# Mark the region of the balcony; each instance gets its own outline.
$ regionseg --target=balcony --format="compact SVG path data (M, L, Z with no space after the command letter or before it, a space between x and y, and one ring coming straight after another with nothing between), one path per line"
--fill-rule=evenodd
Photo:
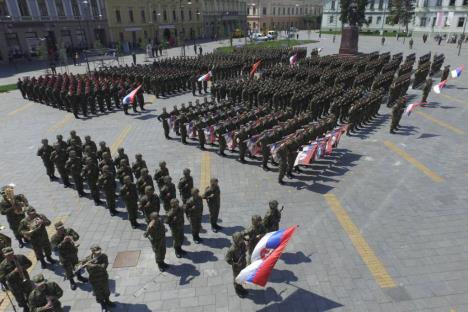
M92 17L84 16L20 16L0 16L0 22L22 22L26 23L31 22L40 22L63 21L104 21L107 19L103 16L96 16L98 17L90 16Z

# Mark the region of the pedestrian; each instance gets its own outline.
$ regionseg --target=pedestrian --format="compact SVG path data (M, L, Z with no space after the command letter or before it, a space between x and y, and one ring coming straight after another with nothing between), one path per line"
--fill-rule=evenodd
M133 65L136 65L137 63L136 56L135 52L132 52L131 56L132 54Z
M203 55L203 49L201 45L198 46L199 54L200 56Z
M413 48L413 44L414 42L412 36L409 41L409 47L411 51Z
M381 45L384 46L385 42L385 38L386 37L382 36L381 41Z

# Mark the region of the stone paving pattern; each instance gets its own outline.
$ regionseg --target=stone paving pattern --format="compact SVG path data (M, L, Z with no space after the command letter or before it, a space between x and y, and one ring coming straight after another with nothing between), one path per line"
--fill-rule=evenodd
M153 104L147 106L148 112L126 117L121 111L86 120L65 119L68 113L39 104L29 105L17 91L0 95L0 143L0 186L14 181L18 193L24 193L35 208L52 219L64 216L66 225L74 228L81 236L80 256L87 256L90 244L98 243L109 256L112 300L119 303L113 311L363 311L468 311L468 236L467 185L468 179L467 142L468 124L467 77L463 75L460 79L451 81L443 93L451 97L429 94L429 106L420 110L463 131L458 134L431 121L416 113L402 119L403 131L396 135L389 134L390 110L382 106L381 115L373 126L351 137L343 137L338 148L331 157L319 162L284 186L277 184L277 172L264 172L255 160L244 166L231 157L223 158L209 151L212 175L220 180L222 232L216 234L211 232L205 215L202 245L193 245L187 224L185 248L188 252L187 258L176 259L169 237L166 261L172 267L162 275L157 269L151 247L141 229L133 230L123 214L111 218L105 208L94 206L92 200L78 197L75 191L50 182L40 159L35 154L43 137L53 142L56 134L61 133L68 139L70 129L75 129L82 138L89 133L96 142L105 140L110 146L128 125L132 128L122 145L133 161L135 153L142 153L152 173L160 160L166 160L172 177L177 182L186 166L192 170L196 185L200 184L202 152L195 146L184 146L177 140L165 141L161 125L156 118L163 108L193 100L191 93L163 100L147 97ZM224 258L232 233L248 225L252 214L265 214L270 199L276 199L285 207L281 224L286 227L295 224L300 226L277 265L266 288L251 290L247 299L237 298L232 285L232 273ZM381 290L323 197L334 193L398 286L398 288ZM48 279L58 282L64 290L63 305L70 311L101 311L87 284L72 292L57 265L54 271L44 270ZM360 37L360 51L367 52L377 50L410 53L407 44L388 38L385 46L381 47L379 37ZM466 57L466 50L457 58L455 46L437 46L430 41L425 45L417 39L414 50L418 56L429 51L446 53L446 62L455 67ZM443 178L443 182L437 183L382 144L386 140L393 143ZM118 251L141 250L137 267L116 269L111 266ZM330 36L322 36L321 42L307 47L324 47L323 53L337 52L340 37L333 44ZM30 253L30 248L19 249L14 241L15 252ZM420 97L421 90L413 90L409 93ZM121 201L118 210L125 210ZM40 272L37 265L33 273Z

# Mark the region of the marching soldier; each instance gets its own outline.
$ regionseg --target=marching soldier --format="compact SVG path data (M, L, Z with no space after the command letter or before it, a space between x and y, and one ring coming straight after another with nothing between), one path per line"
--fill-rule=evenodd
M75 151L71 151L69 155L69 158L66 163L65 167L67 170L71 175L73 179L74 184L80 198L86 196L85 192L83 190L82 169L82 163L81 159L77 156Z
M269 202L269 209L265 215L263 219L263 223L266 233L276 231L280 230L279 229L279 225L281 218L281 212L278 208L278 202L275 200L273 200Z
M100 192L97 183L98 183L99 175L99 171L98 167L95 163L92 158L87 158L86 160L86 164L83 169L82 173L82 177L86 179L89 188L93 199L96 206L98 206L102 203L100 199Z
M11 247L11 238L4 234L0 233L0 264L5 258L5 257L2 251L3 249L7 247ZM0 232L1 230L3 228L0 228Z
M78 233L71 228L65 228L63 222L60 221L54 224L56 232L51 238L51 244L54 250L58 251L60 262L63 268L65 273L65 277L69 280L71 289L74 290L77 288L74 278L74 267L79 263L78 256L78 244L75 242L78 241L79 237ZM77 278L80 282L85 283L89 281L82 276L79 270L76 274Z
M164 262L166 251L166 237L165 235L166 229L162 221L157 212L152 212L149 216L149 221L147 229L144 235L146 237L150 240L155 256L156 262L161 273L163 272L170 266Z
M144 195L140 198L139 204L139 208L142 212L148 225L149 221L150 223L150 215L154 212L156 212L159 216L160 206L160 201L159 197L155 194L154 189L152 186L149 185L145 187L145 191Z
M22 307L24 312L28 312L29 311L27 298L32 289L31 283L27 269L32 266L32 262L25 256L20 254L16 255L11 247L2 248L2 252L5 258L0 264L0 281L13 295L19 306Z
M130 222L133 229L135 229L140 225L137 223L138 205L138 195L136 187L129 176L125 176L123 179L123 185L120 191L120 195L124 202L128 213L128 218Z
M170 116L167 112L166 108L163 108L163 112L157 117L160 122L162 122L164 133L166 139L170 139L169 133L170 129L168 120L170 117Z
M136 183L137 189L138 189L138 193L142 196L146 193L145 192L146 187L150 186L153 190L154 189L154 185L152 177L150 176L147 168L143 168L141 171L141 175L138 179Z
M177 258L181 258L186 252L182 248L184 237L184 213L182 207L179 206L179 201L176 199L172 199L170 202L170 210L168 211L166 220L171 230L173 241L173 245L175 252Z
M101 248L97 245L93 245L91 248L91 255L80 261L80 262L86 269L89 275L89 282L91 285L97 302L101 305L102 311L109 311L109 308L115 305L109 298L110 297L109 280L107 269L108 265L108 258L106 254L102 252Z
M180 180L178 184L179 193L183 203L185 204L188 199L191 195L191 192L194 186L193 177L189 174L191 173L190 169L186 168L183 171L183 176Z
M19 225L21 221L25 217L24 208L28 206L28 202L26 198L23 194L14 194L14 184L10 184L1 188L2 199L0 203L1 214L6 216L7 221L11 230L18 241L20 248L23 248L24 244L22 236L19 230Z
M51 246L46 228L48 226L52 223L50 221L46 216L42 214L38 214L33 207L29 206L26 211L26 216L20 223L18 229L21 235L29 240L31 244L35 254L36 258L41 264L41 268L44 269L47 267L47 263L45 262L44 258L45 256L50 264L54 264L57 262L52 257L51 250Z
M113 161L110 153L106 152L105 151L102 155L102 159L99 163L99 166L102 171L102 169L105 165L106 166L111 170L114 177L116 176L116 172L115 165Z
M53 152L53 148L48 144L48 140L43 138L42 142L42 146L38 149L37 154L37 156L41 157L42 160L45 168L46 168L46 172L50 179L50 181L56 180L57 178L54 174L55 170L53 161L51 159L51 153Z
M251 221L252 223L250 227L242 232L244 238L247 242L247 247L249 256L251 256L254 249L257 244L260 240L266 233L265 229L262 222L262 218L258 215L253 215Z
M70 137L67 142L68 146L69 147L70 147L75 151L77 156L81 158L82 154L82 146L83 146L81 138L77 135L75 130L71 130L73 131L70 131Z
M102 141L99 144L100 147L96 154L97 154L98 161L99 160L103 160L103 154L105 153L109 153L107 154L111 155L111 152L109 148L106 144L106 142Z
M220 189L218 183L218 179L212 178L210 181L210 185L206 188L202 198L206 200L208 205L210 216L210 222L213 232L217 232L223 228L217 224L220 208Z
M190 222L192 230L192 236L195 243L199 244L202 240L199 235L201 227L202 218L203 212L203 200L199 193L199 191L196 187L191 190L191 197L187 201L185 205L185 210Z
M55 165L64 185L65 189L71 186L69 179L68 173L66 168L67 156L66 151L62 149L61 148L59 144L55 143L53 147L55 149L54 150L51 154L51 160Z
M120 166L121 162L121 160L125 159L127 162L128 165L129 163L129 157L125 154L124 149L125 148L119 147L117 150L118 155L114 158L114 162L117 167L117 170Z
M160 189L160 195L161 199L163 202L163 207L166 212L166 214L169 210L171 201L176 198L176 189L174 183L172 183L172 178L169 176L164 176L163 178L164 184Z
M44 278L43 274L38 274L31 279L35 284L33 289L29 295L28 299L29 305L31 312L51 311L58 312L62 312L63 310L59 298L63 296L63 291L57 283L53 282L49 282Z
M164 177L165 177L170 175L165 161L161 161L159 164L159 168L155 171L154 178L160 191L164 184Z
M118 170L117 171L117 176L121 184L125 183L123 182L124 178L128 176L131 180L133 183L133 175L132 170L129 165L127 160L126 159L122 159Z
M140 154L136 154L135 157L136 161L132 164L132 167L133 173L136 179L139 179L141 175L141 170L145 168L147 169L147 167L146 162L142 159L142 155Z
M86 150L87 147L89 147L92 153L95 154L97 153L97 147L95 142L93 141L89 135L86 135L85 137L85 141L83 145L83 150Z
M432 88L433 82L434 81L430 78L427 78L426 82L423 88L423 92L422 101L423 104L427 102L427 99L430 92Z
M246 258L247 248L241 232L235 232L232 237L233 243L229 249L225 257L226 262L232 266L233 278L234 287L237 295L242 298L246 296L248 292L241 284L236 283L235 279L239 274L247 265L247 260Z
M98 185L100 189L104 192L106 199L106 205L110 212L111 216L115 216L117 214L116 207L115 199L116 186L115 177L112 172L108 166L104 166L102 169L102 172L98 179Z

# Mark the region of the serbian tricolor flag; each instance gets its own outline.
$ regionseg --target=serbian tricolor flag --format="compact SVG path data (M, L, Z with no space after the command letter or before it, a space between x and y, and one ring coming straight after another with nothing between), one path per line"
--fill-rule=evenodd
M192 121L187 124L186 125L187 132L190 138L195 138L196 136L196 130Z
M258 141L258 137L260 136L255 136L245 141L245 142L249 151L252 156L254 156L260 153L260 148L257 143Z
M441 93L441 89L442 89L446 86L447 82L447 80L443 80L445 81L442 81L434 86L433 89L436 94L440 94Z
M254 78L253 77L257 71L257 70L261 63L261 60L257 61L254 65L253 63L252 68L250 74L250 78Z
M281 229L277 231L268 233L259 241L251 255L251 264L242 270L236 278L235 281L239 284L245 283L250 284L254 284L263 287L265 286L277 261L280 257L297 227L297 225L285 229Z
M204 128L204 133L207 140L210 144L213 144L215 141L215 130L214 126L210 126L206 128Z
M460 66L455 69L451 71L451 74L452 78L456 78L460 76L464 69L464 65L462 65Z
M138 91L142 86L143 85L140 85L123 98L123 102L122 100L123 105L127 106L134 103L135 98L136 94Z
M208 81L211 80L212 76L212 74L211 69L209 72L202 76L198 78L199 83L200 82L204 81Z
M299 152L294 163L294 166L301 165L308 165L310 164L314 154L315 154L317 148L317 144L311 144L304 147L303 148L301 152Z
M289 58L290 65L293 66L297 64L297 54L295 54Z
M426 104L426 102L417 102L415 103L409 104L405 110L405 112L407 115L408 116L419 106L424 105L422 104Z

